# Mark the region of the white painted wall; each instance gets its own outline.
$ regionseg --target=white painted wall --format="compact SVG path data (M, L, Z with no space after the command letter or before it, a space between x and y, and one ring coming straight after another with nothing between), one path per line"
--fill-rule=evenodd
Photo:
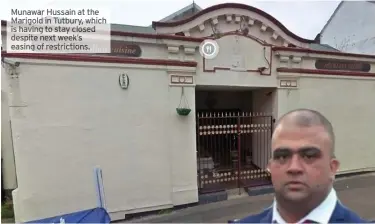
M169 78L166 72L166 66L159 66L131 68L121 64L76 63L68 62L21 60L20 79L7 80L10 85L10 103L26 107L10 108L10 115L12 122L15 155L17 163L18 187L14 194L16 221L22 222L96 207L96 195L93 176L93 167L100 166L103 170L103 176L107 207L113 219L123 218L125 213L171 207L175 205L197 202L195 131L194 113L187 117L179 117L175 110L180 100L181 87L169 87ZM124 72L128 73L130 80L129 90L122 90L118 84L118 75ZM193 111L195 92L193 86L184 88Z
M375 54L375 27L374 23L375 19L375 3L371 3L366 1L344 1L339 9L325 29L323 30L321 42L329 45L345 52L367 54Z
M256 70L261 67L267 68L263 73L270 74L270 64L273 59L274 55L271 56L271 48L267 46L266 47L254 40L253 39L237 35L228 35L216 40L219 46L219 53L214 59L207 59L204 64L201 56L197 54L196 60L198 63L197 76L196 81L197 85L209 86L234 87L252 87L256 88L263 87L277 87L277 82L276 75L272 70L270 75L262 75ZM223 68L228 70L219 70L214 68ZM213 71L211 72L204 72L204 69ZM249 72L245 72L248 70L252 70ZM273 70L276 67L272 67Z
M291 110L299 108L308 108L317 110L324 114L332 123L336 137L336 154L341 163L340 173L374 169L375 165L373 157L374 152L373 129L375 122L374 116L375 112L375 78L345 78L336 76L302 75L299 81L299 85L298 89L278 89L278 104L279 116Z

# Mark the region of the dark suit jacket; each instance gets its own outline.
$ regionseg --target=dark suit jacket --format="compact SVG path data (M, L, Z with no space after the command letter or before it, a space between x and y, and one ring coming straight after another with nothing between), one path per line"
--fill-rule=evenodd
M331 217L329 223L369 223L371 222L365 220L360 217L354 212L344 206L338 201ZM258 214L252 215L245 218L234 221L234 223L272 223L272 207L266 209L262 212Z

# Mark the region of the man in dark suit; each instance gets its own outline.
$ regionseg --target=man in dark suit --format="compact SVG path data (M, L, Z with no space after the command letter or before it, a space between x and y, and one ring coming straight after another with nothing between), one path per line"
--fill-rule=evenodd
M239 223L350 223L362 223L366 222L354 212L343 205L337 198L333 185L336 173L339 167L339 161L336 159L334 150L335 144L335 137L332 125L323 115L316 111L305 109L299 109L290 112L281 117L277 123L272 138L272 157L269 162L268 166L275 192L275 200L271 207L258 214L249 216L234 222Z

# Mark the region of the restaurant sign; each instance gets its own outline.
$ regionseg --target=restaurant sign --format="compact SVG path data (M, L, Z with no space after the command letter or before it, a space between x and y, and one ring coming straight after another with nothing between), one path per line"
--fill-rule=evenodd
M342 60L319 59L318 59L317 59L315 63L315 65L316 69L335 70L357 71L362 72L369 72L371 68L371 66L369 63L365 62L358 61Z
M106 55L114 56L127 57L140 57L142 52L142 51L139 45L123 41L112 40L111 43L111 53L107 53Z

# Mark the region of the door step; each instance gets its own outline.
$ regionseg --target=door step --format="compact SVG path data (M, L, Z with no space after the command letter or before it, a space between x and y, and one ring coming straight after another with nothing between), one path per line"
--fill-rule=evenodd
M245 188L238 188L220 191L218 192L200 194L199 197L199 204L205 204L235 199L246 197L253 196L268 194L274 193L274 190L272 185L267 185L269 186L264 186Z
M243 188L236 188L238 189L234 189L226 190L228 197L227 195L228 199L226 200L236 199L244 197L248 197L249 196L247 191Z

